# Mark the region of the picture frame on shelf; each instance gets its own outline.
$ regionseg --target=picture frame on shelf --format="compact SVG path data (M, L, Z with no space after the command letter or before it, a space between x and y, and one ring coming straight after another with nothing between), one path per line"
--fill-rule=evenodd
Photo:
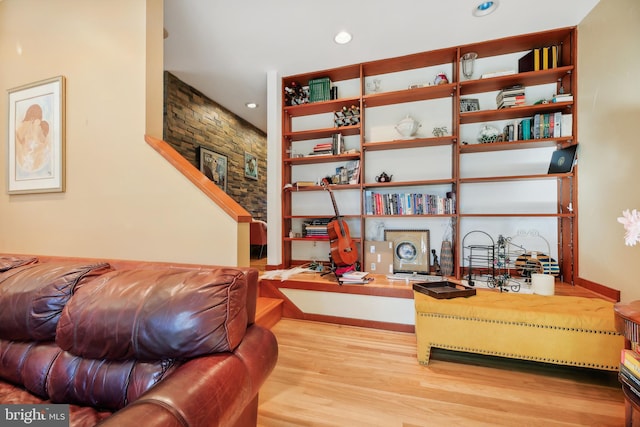
M7 166L8 175L7 190L9 194L65 192L65 79L62 75L52 78L28 84L8 90L9 102L9 125Z
M384 240L392 242L393 252L393 266L394 272L407 273L430 274L430 230L406 230L384 229Z
M478 111L480 110L480 106L479 99L473 98L461 98L460 101L460 113Z
M200 171L224 191L227 192L227 170L228 166L227 157L200 145L199 150L199 163Z
M254 180L258 180L258 162L257 157L250 153L245 152L244 157L244 173L245 177Z

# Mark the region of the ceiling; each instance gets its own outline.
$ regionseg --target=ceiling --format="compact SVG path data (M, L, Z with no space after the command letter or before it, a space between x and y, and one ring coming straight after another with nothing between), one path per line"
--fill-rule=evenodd
M327 0L313 2L301 0L164 0L164 26L168 33L164 46L164 68L211 99L265 132L267 128L267 72L276 71L279 76L291 75L503 37L561 27L578 25L600 0L502 0L494 13L478 18L471 13L481 0L396 0L392 1L374 0L363 1ZM353 34L353 40L348 45L338 45L332 39L339 30L347 30ZM248 102L257 102L258 109L250 110L244 105Z

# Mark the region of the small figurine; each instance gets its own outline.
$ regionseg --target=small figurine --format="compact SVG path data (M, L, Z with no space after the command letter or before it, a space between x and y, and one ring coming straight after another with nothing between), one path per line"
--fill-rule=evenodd
M442 72L437 74L434 80L434 85L446 84L449 83L448 79L445 73Z
M441 126L443 127L434 127L433 131L432 132L435 137L441 137L445 136L447 132L447 127L445 126Z
M434 249L431 250L433 257L433 263L435 275L441 275L441 269L438 261L438 257L436 254L436 250Z

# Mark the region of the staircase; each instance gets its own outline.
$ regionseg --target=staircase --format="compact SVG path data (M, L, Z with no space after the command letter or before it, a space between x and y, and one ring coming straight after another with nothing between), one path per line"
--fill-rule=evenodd
M269 329L273 327L282 317L282 309L283 301L275 298L258 297L256 311L256 322L254 323Z

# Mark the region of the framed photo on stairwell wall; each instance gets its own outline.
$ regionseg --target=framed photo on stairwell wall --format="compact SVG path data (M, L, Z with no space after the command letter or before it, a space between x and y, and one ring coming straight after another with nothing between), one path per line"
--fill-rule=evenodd
M257 180L258 178L258 166L257 157L245 151L244 159L245 157L244 165L245 177L250 179Z
M200 171L220 187L223 191L227 192L227 157L221 154L215 152L204 147L200 146L199 149L199 157Z

